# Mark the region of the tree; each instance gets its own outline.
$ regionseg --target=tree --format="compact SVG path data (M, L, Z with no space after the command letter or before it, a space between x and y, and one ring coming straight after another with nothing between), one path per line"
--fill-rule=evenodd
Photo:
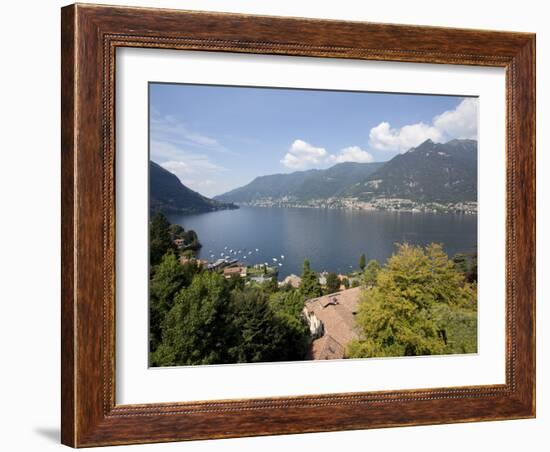
M172 238L181 238L182 236L185 232L185 230L181 225L177 224L171 224L169 227L169 232Z
M290 290L283 292L278 292L270 295L270 305L273 311L277 314L284 313L297 318L301 318L302 312L305 305L305 300L298 290Z
M279 287L278 286L278 282L276 277L273 277L269 278L261 284L261 287L264 293L270 294L278 291Z
M467 281L472 283L475 282L477 283L477 251L472 253L458 253L453 257L453 261L459 270L464 274Z
M166 316L162 326L162 341L152 356L152 365L159 366L205 364L216 364L228 362L226 342L228 335L229 306L230 294L223 276L214 272L202 272L195 276L190 286L181 290L176 296L172 307Z
M317 274L311 270L309 260L305 259L303 266L302 278L300 288L300 293L306 298L313 298L318 297L322 295L322 290Z
M269 306L267 295L261 289L256 288L247 290L233 292L231 297L232 317L232 345L229 350L231 362L240 363L275 361L281 360L286 352L283 346L284 329Z
M338 291L340 287L340 281L337 274L332 272L327 274L326 281L326 290L327 294L330 294Z
M366 264L366 258L365 254L361 254L359 261L359 267L361 270L362 272L365 268Z
M169 250L163 257L161 262L156 268L153 277L151 278L149 290L149 311L150 315L149 322L150 351L154 351L157 347L161 339L161 329L162 323L167 313L173 305L175 295L184 287L190 284L193 277L192 272L180 265L173 251Z
M189 230L184 232L180 237L184 239L185 243L184 249L187 250L192 250L196 251L200 249L202 245L199 241L197 233L193 230Z
M304 359L308 351L311 338L309 328L302 314L304 306L304 299L298 290L288 290L290 291L274 293L270 297L270 306L284 330L280 346L282 347L281 360L299 360Z
M471 326L477 307L477 294L474 286L466 282L463 275L443 251L441 245L434 244L428 245L425 249L407 244L398 245L397 253L390 258L384 268L379 271L375 287L363 293L357 316L357 323L361 330L361 338L349 344L347 354L351 357L372 357L425 355L447 353L453 353L459 349L472 351L471 345L475 340L475 332ZM460 337L464 332L457 334L459 322L468 323L470 327L465 337Z
M176 250L176 247L173 242L170 235L170 224L165 216L160 212L156 212L150 220L149 231L150 265L153 266L158 264L166 253L170 250Z
M350 288L350 283L348 278L346 277L345 276L342 280L342 284L346 290Z
M374 286L376 283L377 277L381 267L377 260L372 259L368 263L364 271L364 283L367 288Z

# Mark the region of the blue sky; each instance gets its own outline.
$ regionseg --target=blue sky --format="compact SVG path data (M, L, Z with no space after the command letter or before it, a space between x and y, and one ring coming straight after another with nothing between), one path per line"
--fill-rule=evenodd
M246 184L260 175L328 167L344 161L387 161L397 154L408 150L429 138L437 142L444 142L454 138L477 138L477 99L448 96L418 95L354 92L192 85L150 83L150 158L177 175L184 184L207 196L213 196Z

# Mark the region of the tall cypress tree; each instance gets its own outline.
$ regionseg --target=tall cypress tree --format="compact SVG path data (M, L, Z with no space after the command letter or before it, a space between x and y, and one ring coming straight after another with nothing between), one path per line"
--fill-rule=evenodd
M300 291L302 295L306 298L313 298L318 297L322 295L322 290L317 274L311 270L309 260L305 259L303 266L302 279L300 287Z
M362 272L365 269L366 265L366 257L364 253L362 254L361 255L359 261L359 266Z

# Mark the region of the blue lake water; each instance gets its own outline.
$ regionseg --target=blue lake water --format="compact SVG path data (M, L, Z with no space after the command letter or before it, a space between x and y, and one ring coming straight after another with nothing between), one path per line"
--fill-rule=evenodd
M228 210L192 215L172 215L168 217L171 222L196 231L203 246L199 253L201 259L214 260L220 258L221 254L227 255L230 249L237 253L230 255L244 263L254 264L267 262L271 265L282 263L279 269L279 280L292 273L300 274L304 258L309 259L313 270L346 273L357 268L360 255L365 252L367 259L376 259L383 263L395 250L394 243L401 242L422 245L432 242L441 243L450 257L459 252L470 252L477 249L477 215L347 210L331 209L242 207L236 210Z

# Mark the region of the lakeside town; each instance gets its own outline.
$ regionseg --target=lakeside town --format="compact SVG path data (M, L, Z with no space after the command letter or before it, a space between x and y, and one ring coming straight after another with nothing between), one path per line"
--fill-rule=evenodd
M470 201L449 203L427 202L422 202L401 198L378 198L367 201L362 201L357 198L344 198L336 197L317 199L301 200L288 196L278 198L274 198L268 197L256 199L254 201L243 203L237 203L238 205L254 207L279 207L340 209L359 210L372 210L401 212L424 213L459 213L471 215L476 215L478 207L476 202Z

